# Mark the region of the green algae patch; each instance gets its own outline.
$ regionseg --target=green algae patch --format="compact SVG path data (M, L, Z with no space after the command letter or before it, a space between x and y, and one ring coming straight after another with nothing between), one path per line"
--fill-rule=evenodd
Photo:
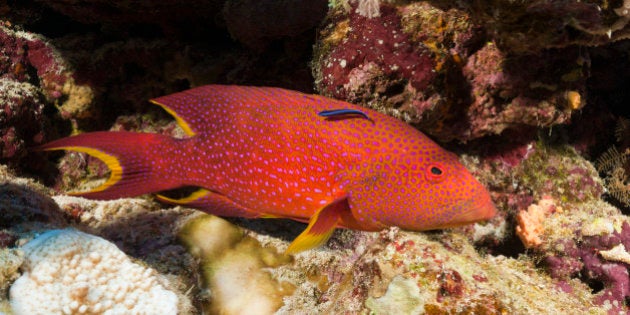
M574 149L568 146L556 147L550 147L542 143L538 143L533 153L520 165L516 175L521 181L522 186L530 188L536 200L541 199L543 194L549 195L562 204L574 202L585 202L599 199L603 191L603 184L592 164L579 155Z

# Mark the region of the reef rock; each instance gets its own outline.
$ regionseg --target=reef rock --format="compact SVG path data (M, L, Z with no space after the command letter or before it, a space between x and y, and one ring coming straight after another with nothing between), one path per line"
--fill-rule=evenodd
M74 230L67 229L48 231L27 243L22 249L26 255L22 268L25 272L11 286L10 294L12 308L15 314L72 313L104 313L121 314L125 313L166 314L177 314L178 298L176 294L168 289L168 281L157 274L154 270L132 262L128 257L113 244L101 238Z
M497 7L495 3L463 5L447 2L436 4L428 1L408 2L362 1L341 1L329 11L327 18L321 28L312 65L318 91L323 94L368 106L410 122L442 141L467 141L489 135L499 134L508 129L522 130L524 126L545 127L569 122L574 112L582 108L586 102L586 83L590 66L588 52L582 48L570 45L580 41L560 40L551 28L539 29L544 36L553 37L554 44L541 42L542 47L512 49L503 43L509 40L525 45L541 41L528 41L525 34L509 32L507 22L501 19L496 22L482 11L502 10L494 14L520 15L523 20L534 21L545 13L559 15L564 7L574 18L546 19L546 23L564 23L570 25L582 25L599 20L601 30L606 26L595 4L570 4L558 1L546 5L540 1L521 5L506 1ZM592 13L601 17L595 21L582 21ZM611 42L597 34L601 44Z
M352 249L332 251L310 251L297 255L295 265L281 266L271 271L279 279L299 284L293 296L285 298L285 305L279 310L279 314L289 314L311 312L320 313L360 313L365 312L388 313L394 310L402 314L446 314L455 313L488 314L507 313L512 314L549 313L603 313L602 309L592 305L590 298L590 288L579 281L558 282L547 275L537 272L535 266L526 260L509 258L503 256L481 255L472 247L468 240L457 233L439 233L435 235L402 232L396 229L380 232L377 237ZM563 286L570 288L571 292L564 292Z
M180 315L194 313L191 298L183 293L190 291L197 276L195 271L196 265L193 259L177 241L175 231L179 221L184 219L193 211L180 209L158 209L154 203L139 199L126 199L105 202L65 196L49 197L52 191L30 179L16 177L4 165L0 166L0 293L7 293L10 286L20 277L31 279L19 281L30 283L26 291L34 289L31 280L38 281L49 289L62 283L66 279L58 278L57 284L45 282L49 277L59 277L66 265L58 263L36 263L41 258L29 256L35 243L47 247L50 241L28 242L36 235L52 230L58 234L71 233L69 237L62 237L64 241L73 240L77 242L66 246L75 248L58 252L69 257L45 257L53 259L89 258L80 255L103 255L100 250L111 250L117 253L107 259L120 259L123 265L137 271L141 269L153 278L168 279L168 289L177 295L175 307ZM92 273L83 273L81 282L96 286L104 283L101 273L104 261L102 256L87 267L102 268ZM72 230L54 230L66 227L73 224L116 243L115 245L99 237ZM10 294L0 294L0 312L11 314L8 298ZM95 288L97 293L90 293L87 297L91 304L94 296L102 293L102 288ZM142 266L132 261L126 255L141 258ZM86 268L87 261L82 265L77 263L76 268ZM76 276L75 271L69 271L71 279ZM89 245L93 240L98 240L97 245ZM84 295L69 298L84 299ZM139 279L135 285L143 284ZM112 278L117 271L111 271ZM125 251L124 255L116 246Z
M42 143L46 137L43 112L46 100L58 100L63 96L71 98L73 94L64 92L64 87L72 81L66 64L62 61L54 47L50 44L48 40L36 34L17 30L8 26L0 25L0 80L0 133L0 161L14 165L26 155L26 147Z
M5 78L0 78L0 121L0 155L0 160L14 163L26 155L26 147L30 145L42 143L44 136L43 111L44 104L40 100L37 88L31 84L26 82L20 82Z
M59 211L59 207L49 195L52 191L31 179L17 177L11 172L7 166L0 164L0 229L6 229L5 237L13 238L16 236L9 236L13 231L23 233L43 229L67 227L68 223L62 212ZM16 241L7 241L4 247L13 245Z

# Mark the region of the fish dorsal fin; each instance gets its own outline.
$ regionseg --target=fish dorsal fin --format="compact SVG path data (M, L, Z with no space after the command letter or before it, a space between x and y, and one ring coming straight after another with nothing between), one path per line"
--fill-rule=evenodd
M272 104L282 106L289 106L299 104L322 104L326 99L316 95L311 95L279 88L229 85L207 85L152 99L151 102L161 107L175 118L177 122L187 135L192 136L201 132L210 132L216 128L221 128L222 123L231 123L225 119L230 113L246 107L255 107L266 104Z
M341 211L347 210L345 201L346 197L344 196L343 198L335 200L318 211L312 216L307 227L289 246L285 252L287 254L292 254L317 247L325 243L331 236L341 218Z

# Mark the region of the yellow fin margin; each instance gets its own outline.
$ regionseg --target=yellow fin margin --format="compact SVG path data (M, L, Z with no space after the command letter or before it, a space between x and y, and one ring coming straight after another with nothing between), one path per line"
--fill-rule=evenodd
M262 214L261 213L260 218L267 219L278 219L287 218L285 217L272 214Z
M177 113L167 106L158 102L154 100L150 100L150 102L161 107L168 113L172 116L173 116L177 123L184 131L188 136L192 136L196 134L195 133L191 128L189 124L177 114Z
M167 197L163 195L157 194L156 197L160 200L169 203L182 205L190 203L206 196L210 193L210 191L202 188L184 198L179 199L175 199Z
M107 167L111 170L110 176L106 182L95 188L91 190L84 192L79 192L69 193L72 195L79 195L84 193L93 192L99 192L103 191L112 186L121 180L123 171L120 163L118 159L112 155L103 152L96 149L86 147L76 146L66 146L62 147L59 147L47 149L43 151L66 150L80 152L85 153L98 159L105 163Z
M310 249L317 247L323 244L330 238L336 227L337 219L331 227L326 229L324 233L317 234L312 232L313 227L314 227L318 220L320 215L327 206L326 206L315 213L309 221L309 223L307 227L301 234L296 237L286 250L284 254L293 254Z

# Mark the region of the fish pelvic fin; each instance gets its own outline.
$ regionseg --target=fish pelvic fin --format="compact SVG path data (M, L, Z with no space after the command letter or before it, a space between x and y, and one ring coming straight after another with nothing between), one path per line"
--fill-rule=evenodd
M208 190L203 188L199 188L201 189L195 191L188 196L183 198L177 199L171 198L160 194L156 194L156 199L162 202L178 205L186 205L193 204L202 200L208 196L211 192Z
M240 205L225 196L213 191L204 188L200 188L184 198L176 199L170 198L160 194L156 195L156 199L165 203L179 205L198 209L207 213L219 216L228 217L260 218L260 213Z
M80 152L93 156L104 162L111 171L110 176L105 183L87 192L71 192L70 195L80 196L93 199L101 199L106 200L124 197L130 197L163 190L175 188L181 186L180 182L171 176L166 176L156 169L152 164L156 159L160 158L159 154L153 154L158 146L170 146L173 139L163 135L147 133L121 132L93 132L56 140L33 149L39 151L66 150Z
M345 197L342 199L338 199L327 205L315 213L311 218L307 227L289 246L286 250L284 254L293 254L323 245L331 236L340 221L342 211L346 210L345 203Z

